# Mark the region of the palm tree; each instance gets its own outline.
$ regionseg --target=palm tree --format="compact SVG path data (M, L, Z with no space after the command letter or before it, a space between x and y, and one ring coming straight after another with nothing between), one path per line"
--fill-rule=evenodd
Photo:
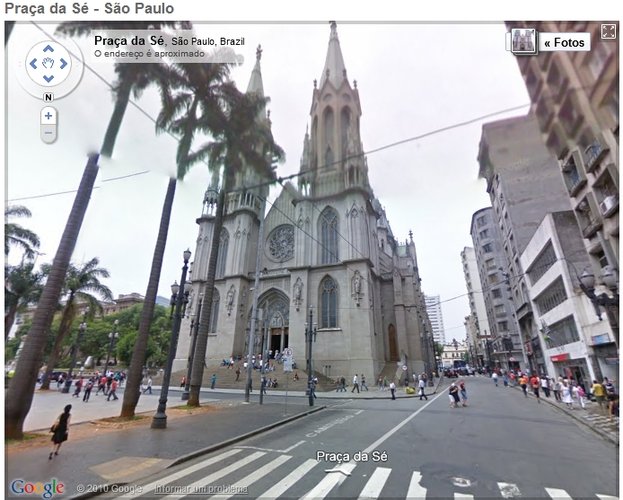
M42 284L45 273L40 271L34 272L34 262L21 263L19 266L11 266L5 269L5 342L8 337L9 332L13 325L17 313L28 305L37 302L43 288Z
M109 278L109 272L104 268L100 268L98 258L94 258L78 268L70 264L67 274L65 285L67 299L63 308L59 328L52 351L48 359L46 371L42 381L41 390L49 389L49 378L58 361L63 343L80 308L87 307L91 317L96 313L101 313L102 307L96 295L108 301L113 301L113 295L109 288L100 282L100 278Z
M274 162L283 160L284 156L283 150L274 142L268 121L258 119L269 99L257 94L243 94L233 87L228 87L225 91L225 112L217 116L215 140L206 147L207 156L212 170L224 169L224 181L220 191L214 223L214 228L202 309L197 336L190 385L189 406L199 406L199 396L204 368L212 304L219 240L218 236L222 229L226 192L233 186L236 177L248 169L255 171L264 179L275 179L273 167Z
M138 93L150 83L150 78L145 76L153 65L135 64L117 64L115 68L118 79L113 91L115 98L115 106L99 153L89 153L86 166L48 278L34 316L31 329L24 344L20 358L15 370L15 376L6 394L5 403L5 437L13 439L23 439L23 423L31 407L38 371L41 365L47 332L53 320L54 312L60 296L67 271L78 237L99 168L98 163L100 153L105 157L112 156L115 140L128 103L131 89ZM95 29L115 28L121 29L132 23L108 23L107 28L101 22L85 23L62 23L57 30L62 33L84 35ZM178 23L135 23L131 29L156 28L174 25L178 27Z
M18 224L7 221L11 217L31 217L31 213L29 209L23 206L15 205L5 208L5 257L9 254L11 245L21 247L26 258L33 258L36 250L40 245L39 237L33 232L24 228Z
M220 113L223 90L228 85L226 81L230 73L231 64L178 64L162 69L157 81L161 91L162 109L157 120L157 131L170 131L180 138L176 155L177 175L169 180L168 186L162 210L161 220L158 234L136 342L134 348L121 410L121 417L130 418L134 416L140 393L140 386L155 302L166 244L171 213L177 182L182 179L195 163L203 159L207 152L205 144L198 152L190 152L195 134L199 131L210 133L210 127L205 117Z

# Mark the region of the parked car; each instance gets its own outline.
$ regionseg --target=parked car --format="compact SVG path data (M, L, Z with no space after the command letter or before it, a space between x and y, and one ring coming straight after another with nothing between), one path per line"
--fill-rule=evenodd
M53 371L50 376L50 381L58 381L59 378L62 374L63 379L67 380L68 373L63 371Z

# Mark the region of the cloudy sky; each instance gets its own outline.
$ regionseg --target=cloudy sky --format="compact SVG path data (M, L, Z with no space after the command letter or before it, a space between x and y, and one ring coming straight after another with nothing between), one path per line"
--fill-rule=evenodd
M462 248L471 245L469 226L473 212L489 204L484 182L477 178L477 156L481 125L486 122L527 113L529 100L514 57L504 49L505 27L500 23L353 24L338 23L338 32L349 80L357 80L362 105L361 134L366 151L511 108L525 107L389 148L368 156L369 174L372 187L386 209L395 237L403 242L413 230L425 294L441 296L447 339L464 337L463 317L469 312L460 258ZM81 82L72 94L53 102L59 113L59 137L55 145L45 145L39 140L38 118L42 103L25 92L17 80L16 48L35 44L54 32L55 24L17 24L10 39L7 80L7 166L5 194L10 203L26 205L34 217L20 222L42 238L40 262L52 261L83 170L86 153L99 148L114 104L108 84L114 82L113 64L97 63L85 71ZM174 172L176 140L164 134L156 135L151 118L158 114L158 95L149 90L127 111L112 160L103 162L73 258L77 264L96 256L112 275L108 283L115 295L145 291L168 177ZM314 79L320 80L329 40L329 23L226 25L195 24L198 35L245 36L245 47L236 47L246 60L233 74L240 88L246 89L259 43L263 46L262 69L265 93L269 95L274 137L286 152L286 163L278 168L280 176L297 172L309 113ZM172 281L179 279L183 249L194 249L197 232L195 220L200 214L208 176L205 165L197 165L177 188L159 294L168 298ZM85 40L76 39L78 45L87 51Z

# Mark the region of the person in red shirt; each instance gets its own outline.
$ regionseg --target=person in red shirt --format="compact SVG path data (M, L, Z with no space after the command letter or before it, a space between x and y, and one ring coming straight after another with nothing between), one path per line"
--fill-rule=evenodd
M113 379L108 395L107 401L110 401L111 396L114 397L114 400L120 399L116 396L116 391L118 384L118 382L117 381Z
M535 375L534 373L530 379L530 383L535 396L537 398L537 402L540 404L540 398L539 393L540 385L540 381L539 377Z

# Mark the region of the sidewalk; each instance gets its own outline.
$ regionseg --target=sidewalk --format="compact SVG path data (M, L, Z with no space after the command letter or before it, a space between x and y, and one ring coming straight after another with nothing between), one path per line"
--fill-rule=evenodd
M6 448L6 493L9 497L11 481L21 478L26 482L50 482L53 478L63 483L66 497L87 497L96 492L103 492L106 485L129 482L158 472L170 466L219 448L324 409L321 405L311 408L301 405L288 405L288 414L284 415L283 403L257 404L246 404L240 401L226 400L209 403L189 415L185 410L167 408L167 429L157 430L149 428L153 411L140 415L146 417L123 425L128 428L119 429L114 427L120 425L103 422L86 422L70 426L70 438L61 448L59 456L47 459L52 446L47 435L24 449Z
M573 409L569 409L566 404L556 401L552 391L549 398L545 397L542 390L540 392L540 399L542 403L548 404L554 407L559 411L567 415L578 422L588 427L605 439L617 445L619 444L619 417L614 417L610 421L607 414L600 409L598 403L587 400L585 404L585 409L582 409L579 402L574 400ZM528 399L535 399L534 394L528 388ZM514 387L508 386L521 392L522 388L518 385ZM504 386L500 381L500 387Z

